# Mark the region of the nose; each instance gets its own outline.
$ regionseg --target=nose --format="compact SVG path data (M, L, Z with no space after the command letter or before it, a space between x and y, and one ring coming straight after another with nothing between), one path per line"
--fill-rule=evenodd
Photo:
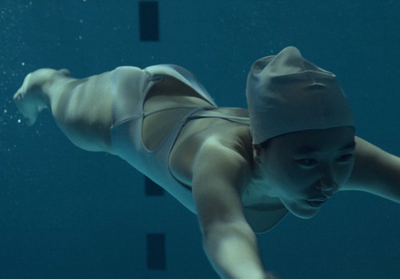
M322 179L321 178L319 185L317 184L316 188L322 190L324 194L328 197L330 197L334 195L338 192L338 189L339 187L337 183L333 181L332 180L327 182L326 180Z

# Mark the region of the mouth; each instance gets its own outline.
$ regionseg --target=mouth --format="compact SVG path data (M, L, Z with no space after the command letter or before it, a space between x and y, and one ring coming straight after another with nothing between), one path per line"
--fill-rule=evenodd
M324 200L306 200L306 201L311 207L315 207L315 208L319 207L327 201L326 199Z

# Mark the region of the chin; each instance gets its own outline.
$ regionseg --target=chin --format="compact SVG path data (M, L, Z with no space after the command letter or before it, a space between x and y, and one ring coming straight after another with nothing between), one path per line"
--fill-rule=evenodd
M303 219L310 219L317 215L318 211L319 210L315 211L315 209L313 212L309 212L305 213L305 212L300 213L292 212L292 214L293 214L297 217Z
M285 207L295 216L302 219L310 219L317 215L317 212L318 214L320 208L306 208L297 203L285 204L284 202Z

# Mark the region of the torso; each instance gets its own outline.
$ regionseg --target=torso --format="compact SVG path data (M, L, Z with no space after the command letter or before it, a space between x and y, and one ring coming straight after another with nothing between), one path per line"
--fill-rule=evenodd
M178 181L190 187L192 186L192 166L195 156L206 139L213 137L223 141L223 145L235 149L240 149L243 157L252 165L252 147L251 138L248 125L230 121L219 118L200 118L188 122L181 131L170 154L169 163L171 172ZM279 199L271 197L264 197L260 198L258 194L250 191L244 191L242 197L244 212L249 223L256 232L262 232L272 228L287 214L287 210L282 204ZM183 109L172 110L156 113L145 118L143 125L143 134L145 146L149 149L155 149L168 133L184 116L188 112ZM145 112L168 107L175 107L191 105L204 106L210 105L204 100L196 97L184 96L170 96L156 95L148 99L145 104ZM247 110L234 108L220 108L212 113L217 114L233 116L247 116ZM253 179L249 179L249 185L244 185L244 188L253 188L251 183L260 183Z

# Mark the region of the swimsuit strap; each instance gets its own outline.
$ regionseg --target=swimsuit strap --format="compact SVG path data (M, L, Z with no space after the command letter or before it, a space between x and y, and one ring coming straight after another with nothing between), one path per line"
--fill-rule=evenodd
M202 118L218 118L230 121L234 121L245 122L245 124L248 124L249 122L249 118L247 117L234 116L215 114L193 114L188 117L190 121L191 120ZM205 111L209 111L214 110L219 108L217 107L208 106L208 107L201 108Z
M189 117L192 121L192 119L205 118L219 118L227 120L231 120L246 121L247 121L248 123L249 119L248 117L228 116L220 115L200 115L194 114Z
M200 107L196 106L180 106L178 107L172 107L156 110L155 110L148 112L142 114L143 117L147 117L148 116L156 113L170 110L179 109L195 109Z

